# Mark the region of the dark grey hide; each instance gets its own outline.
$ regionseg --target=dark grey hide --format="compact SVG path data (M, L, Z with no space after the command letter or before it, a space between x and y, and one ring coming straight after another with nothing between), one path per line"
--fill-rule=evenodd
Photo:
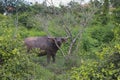
M25 39L24 42L27 48L27 52L28 52L33 48L40 48L41 51L43 51L43 53L39 53L41 54L38 56L42 56L44 52L44 56L45 55L47 55L47 63L50 63L51 56L52 58L54 63L55 61L55 57L56 53L59 49L59 48L63 42L66 42L67 38L65 37L58 37L54 38L50 37L29 37Z

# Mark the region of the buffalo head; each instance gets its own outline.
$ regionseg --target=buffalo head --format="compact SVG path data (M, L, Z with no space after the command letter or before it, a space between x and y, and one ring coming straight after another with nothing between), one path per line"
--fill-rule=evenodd
M48 37L49 40L51 40L51 42L57 46L59 46L60 47L62 43L66 42L68 38L69 37L54 37L56 38L52 37Z

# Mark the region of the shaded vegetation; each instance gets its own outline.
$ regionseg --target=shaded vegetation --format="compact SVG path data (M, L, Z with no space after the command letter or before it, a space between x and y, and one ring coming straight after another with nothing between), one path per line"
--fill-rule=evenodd
M103 0L104 2L96 0L94 1L91 0L88 4L83 5L76 2L71 1L67 6L62 5L58 8L53 6L47 6L44 4L39 4L37 3L32 5L25 2L21 0L20 2L21 6L16 5L16 12L10 13L10 15L3 15L5 6L4 5L0 6L0 62L0 79L3 80L120 80L120 25L120 21L119 17L120 9L119 2L111 0ZM46 56L38 57L37 55L38 49L31 51L31 54L27 54L26 49L23 42L24 38L32 36L67 36L71 36L67 43L62 45L61 50L58 51L56 57L56 63L46 64ZM112 8L108 6L113 5ZM0 4L2 4L2 1L0 1Z

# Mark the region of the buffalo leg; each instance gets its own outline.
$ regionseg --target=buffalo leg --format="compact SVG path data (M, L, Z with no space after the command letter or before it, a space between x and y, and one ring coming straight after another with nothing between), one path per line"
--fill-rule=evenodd
M27 48L27 53L29 53L31 49L32 48Z
M30 51L30 49L27 49L27 53L31 52Z
M51 55L49 54L47 54L47 63L49 64L51 59Z
M55 55L52 55L53 62L55 62Z

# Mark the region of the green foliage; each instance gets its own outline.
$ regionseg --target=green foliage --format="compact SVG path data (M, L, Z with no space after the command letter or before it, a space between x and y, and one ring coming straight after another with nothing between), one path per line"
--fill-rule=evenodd
M20 35L19 34L15 34L13 33L14 29L6 27L5 29L5 26L1 26L0 28L2 29L0 29L2 34L0 34L0 44L1 42L0 47L1 45L0 52L1 52L0 55L3 57L0 59L5 60L7 60L17 54L18 53L14 53L14 50L19 49L20 45L19 43L22 43L20 41L20 37L19 39ZM18 39L15 39L16 36ZM19 48L18 46L19 44Z
M4 7L2 5L2 1L0 1L0 13L2 14L4 11Z
M83 33L82 43L83 49L87 51L92 51L90 50L96 47L100 47L102 44L106 43L109 43L111 40L112 42L112 40L114 37L114 33L112 32L113 26L113 25L102 26L98 25L99 26L94 26L87 29L86 30L84 34Z
M7 17L1 14L0 15L0 21L4 20L2 19L7 19Z
M30 15L29 14L24 12L25 13L23 13L18 17L18 21L28 28L28 29L33 27L30 25L28 25L28 18Z
M114 52L116 48L113 49L113 47L111 47L107 48L106 49L104 48L102 52L98 52L97 54L99 59L99 61L94 61L96 60L89 61L91 60L86 61L79 67L72 68L70 72L67 73L70 73L69 76L71 80L107 80L105 79L114 80L119 80L120 78L120 73L119 75L120 67L120 53L116 52L118 53L112 53L110 52ZM88 63L85 63L86 62Z
M117 8L120 7L120 1L119 0L115 0L114 2L114 0L110 0L110 1L113 6L113 7Z
M28 57L26 55L26 58L24 53L20 53L17 49L15 50L14 51L15 55L17 53L19 54L17 55L11 59L7 60L5 64L4 62L4 65L1 66L0 75L1 80L10 80L8 79L13 80L18 79L16 80L27 79L31 80L35 77L34 72L34 66L36 66L36 64L34 64L31 62L30 62Z
M95 75L96 71L96 65L98 65L98 63L96 62L90 62L89 60L89 64L83 64L78 68L75 67L71 69L72 70L68 73L70 73L69 77L70 75L70 80L92 80L92 77L97 75ZM93 79L96 80L98 79Z
M20 50L21 53L20 54L15 56L14 58L7 60L7 62L3 65L1 66L0 75L0 79L3 80L10 80L8 79L13 80L17 80L15 79L20 80L27 80L25 79L34 80L52 80L54 78L54 74L48 70L44 68L38 64L33 62L31 58L32 57L30 56L35 57L35 55L26 55L25 52L21 52ZM18 53L18 51L14 51L17 53Z
M84 62L79 68L72 68L70 72L69 71L70 75L69 73L70 80L107 80L105 79L114 80L119 80L120 78L120 73L119 75L120 68L119 70L120 64L120 62L116 62L117 61L119 61L120 55L118 52L116 56L116 53L112 55L115 55L111 57L113 58L109 57L111 59L107 60L106 61L104 56L104 60L99 62L95 61L88 61L86 62L90 62L85 64ZM103 61L105 60L105 62ZM117 63L117 67L116 65ZM114 62L115 61L115 64Z
M115 44L119 44L120 38L120 24L118 23L116 23L116 25L113 30L115 38L114 36L114 38L116 42L119 42Z
M74 54L66 56L64 65L67 67L67 70L73 68L73 67L77 67L81 65L82 63L82 57L80 55L76 54L77 55Z
M46 36L47 34L43 31L39 31L38 29L38 31L35 29L31 29L30 31L29 29L28 36Z
M119 43L120 44L118 40L119 40L120 34L119 36L119 32L120 28L118 23L113 29L114 37L112 41L109 41L114 44L106 44L103 46L102 47L101 51L96 51L96 53L95 53L97 57L98 60L89 60L88 58L88 61L84 61L82 65L80 67L76 67L71 69L69 73L68 71L68 75L70 78L70 80L108 80L106 79L113 80L119 80L120 78L120 73L119 75L120 69L120 47Z
M102 16L102 24L106 25L108 22L109 18L108 14L109 12L109 0L104 0L103 6L103 10L102 13L103 11L101 18Z
M1 66L0 75L0 79L3 80L27 80L25 79L34 80L32 79L37 80L52 80L53 77L54 79L54 74L50 72L51 71L45 69L38 64L32 61L31 57L36 57L36 55L30 55L26 54L26 52L25 48L23 44L23 38L27 37L28 36L34 36L38 35L38 36L42 35L42 36L46 34L43 32L37 32L34 30L29 31L25 28L21 26L19 26L16 28L11 22L10 24L6 26L6 23L3 21L6 21L6 19L3 19L0 23L0 68Z
M120 7L118 8L117 8L113 10L113 14L111 15L113 15L113 19L115 23L119 23L120 25L120 20L119 22L120 16Z

